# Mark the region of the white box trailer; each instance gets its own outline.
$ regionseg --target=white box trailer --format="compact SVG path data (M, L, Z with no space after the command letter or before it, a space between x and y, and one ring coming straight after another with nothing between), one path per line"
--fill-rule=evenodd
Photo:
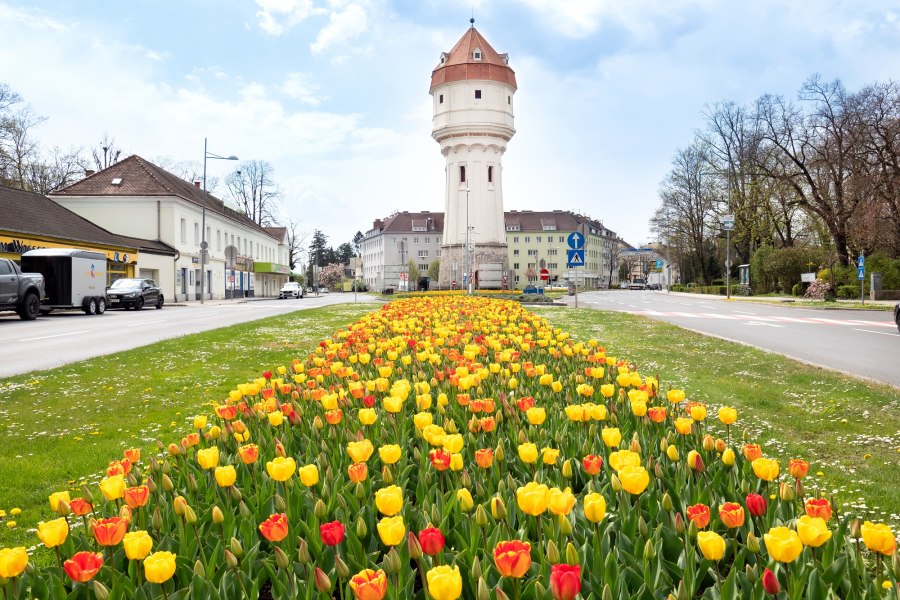
M45 297L42 301L41 312L47 314L55 309L81 309L87 314L104 314L108 305L106 292L107 282L107 262L106 255L99 252L68 248L49 248L29 251L22 254L21 263L24 270L43 274L45 281Z
M502 263L481 263L478 267L477 275L478 289L502 289L503 285L503 281L504 271Z

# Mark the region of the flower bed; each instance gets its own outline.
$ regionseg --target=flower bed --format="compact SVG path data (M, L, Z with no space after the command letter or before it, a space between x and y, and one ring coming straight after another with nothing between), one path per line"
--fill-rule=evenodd
M506 598L762 597L777 590L792 598L873 597L896 592L898 564L894 534L885 526L862 521L802 482L810 465L799 459L781 466L734 429L741 421L733 409L690 403L679 390L660 391L659 382L593 341L578 341L510 301L450 296L395 301L322 342L312 354L236 388L195 422L196 429L179 441L160 443L160 455L143 457L133 449L111 464L99 487L74 498L64 491L49 498L60 518L40 524L37 534L56 556L59 566L30 569L25 548L0 550L0 580L6 597L197 598L317 597L398 598Z

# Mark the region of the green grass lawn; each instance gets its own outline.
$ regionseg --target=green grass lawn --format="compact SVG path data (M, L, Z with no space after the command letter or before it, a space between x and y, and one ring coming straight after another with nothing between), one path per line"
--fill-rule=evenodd
M669 324L634 315L569 308L565 309L536 309L537 313L581 339L597 338L608 348L608 354L635 360L642 374L659 374L662 389L683 388L689 400L704 401L712 406L731 405L739 411L738 436L745 428L754 441L760 441L766 454L782 459L783 470L788 458L805 458L811 462L810 475L805 481L807 487L835 493L838 504L846 510L897 525L900 521L900 390L859 380L834 372L805 365L781 356L695 333ZM724 436L724 429L715 418L716 410L710 410L707 422ZM853 357L847 356L847 369L852 369Z
M177 441L191 428L194 414L209 412L201 405L224 398L234 385L260 376L263 370L289 364L293 358L303 356L323 338L378 307L371 304L350 304L302 311L164 341L157 344L24 375L0 379L0 508L8 514L0 523L0 547L36 544L36 535L29 531L42 518L52 518L46 498L50 493L68 488L77 493L82 481L96 482L110 460L119 458L126 447L141 447L146 452L157 451L156 440ZM15 518L9 512L16 507L24 512ZM11 520L18 522L15 528L6 527Z
M46 496L69 486L76 491L81 482L95 483L108 462L127 447L138 446L149 452L156 451L156 440L177 441L190 427L194 415L205 411L202 405L223 398L233 386L309 352L319 340L374 308L371 304L338 306L308 310L165 341L159 344L0 381L0 510L22 509L14 529L0 525L0 547L35 544L36 536L29 531L40 519L51 517ZM535 310L579 339L597 338L614 355L634 360L642 373L659 375L663 389L683 387L690 399L735 406L739 412L737 435L745 428L753 439L762 441L767 454L781 458L804 457L812 463L807 486L835 493L843 508L897 525L900 518L900 394L896 389L860 381L639 316L566 308L543 308ZM715 410L710 410L710 425L715 427Z

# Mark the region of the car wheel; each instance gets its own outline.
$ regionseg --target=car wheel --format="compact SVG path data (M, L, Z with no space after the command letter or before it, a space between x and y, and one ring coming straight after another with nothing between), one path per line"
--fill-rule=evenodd
M144 300L141 296L141 298L138 298L138 299L134 306L136 311L137 310L142 310L144 305Z
M107 308L106 300L102 297L97 299L97 314L104 314Z
M163 308L164 303L164 299L163 295L160 295L156 304L155 308L159 310Z
M40 300L37 294L33 293L28 293L25 298L18 313L22 321L23 320L35 320L40 313Z
M95 298L85 298L83 305L83 310L85 314L89 315L93 315L97 313L97 302Z

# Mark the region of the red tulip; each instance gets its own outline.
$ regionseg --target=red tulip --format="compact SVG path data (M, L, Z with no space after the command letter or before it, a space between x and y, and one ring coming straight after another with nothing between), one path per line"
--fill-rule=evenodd
M686 513L688 520L694 522L698 529L703 529L708 525L710 518L710 511L709 507L703 504L697 504L688 507Z
M550 581L550 589L554 600L572 600L577 596L581 588L581 583L580 579L581 569L580 565L556 564L551 566Z
M587 474L592 476L598 474L602 468L603 460L602 456L591 454L584 457L582 461L584 469Z
M520 578L524 576L530 567L532 562L530 554L531 548L530 544L516 540L512 541L502 541L497 543L494 550L494 562L501 576L513 578Z
M288 532L288 524L286 515L282 513L271 515L268 519L259 525L259 530L264 537L271 542L279 542L287 536Z
M119 544L127 532L129 521L118 517L112 517L107 519L102 519L94 523L93 528L93 532L95 539L100 546L114 546Z
M345 535L345 526L340 521L336 520L332 522L323 524L320 527L320 535L322 542L329 546L336 546L341 543Z
M762 584L763 588L768 594L776 595L781 591L781 587L777 577L770 569L766 568L762 577Z
M745 502L749 513L753 516L765 516L767 509L767 504L764 497L755 493L751 493L746 496Z
M94 577L100 569L103 563L103 555L100 553L95 553L84 551L77 553L64 563L64 569L67 575L75 582L85 583Z
M418 540L422 548L423 553L430 556L434 556L441 552L445 544L445 538L440 529L433 527L429 527L419 532Z
M434 467L437 471L444 471L450 467L451 458L451 454L444 449L440 448L441 449L434 449L429 452L429 457Z
M92 504L80 497L71 500L70 504L70 508L73 513L78 516L84 516L88 514L92 511Z

